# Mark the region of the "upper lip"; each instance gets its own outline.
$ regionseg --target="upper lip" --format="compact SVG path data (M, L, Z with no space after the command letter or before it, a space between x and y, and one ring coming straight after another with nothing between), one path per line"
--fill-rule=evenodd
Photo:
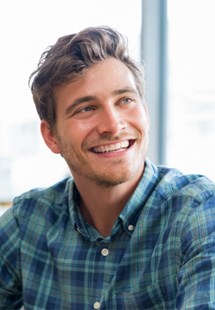
M129 147L131 143L131 141L134 141L134 139L125 139L127 140L118 141L95 146L91 148L91 151L99 153L110 152L110 151L114 151L122 149L125 149Z

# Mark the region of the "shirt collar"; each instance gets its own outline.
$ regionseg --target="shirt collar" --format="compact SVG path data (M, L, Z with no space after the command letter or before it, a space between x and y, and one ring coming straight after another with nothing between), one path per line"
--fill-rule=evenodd
M145 167L143 175L136 188L134 192L126 204L124 208L119 216L122 221L124 229L129 235L131 235L134 229L140 214L146 202L150 196L157 183L158 176L157 169L147 158L145 161Z
M114 226L113 231L117 231L116 227L118 227L121 221L123 228L128 235L131 236L143 207L157 183L158 175L157 169L147 158L145 161L145 167L143 175L136 188L134 192L126 204L124 208L120 214L118 219ZM99 239L103 239L101 235L99 235L97 231L88 225L84 220L80 213L78 208L80 197L74 182L73 180L69 188L69 201L70 217L76 230L83 235L86 239L90 239L91 241L95 241Z

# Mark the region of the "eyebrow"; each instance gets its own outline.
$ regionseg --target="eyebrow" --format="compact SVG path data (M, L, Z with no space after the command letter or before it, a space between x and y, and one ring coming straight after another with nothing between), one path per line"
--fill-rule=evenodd
M66 115L70 114L73 109L83 103L92 101L96 99L96 97L94 96L83 96L85 97L81 97L74 100L67 108L65 114Z
M65 112L65 115L69 115L72 111L74 109L78 106L82 104L82 103L91 102L89 101L94 101L98 98L95 96L94 96L88 95L90 96L85 96L75 99L67 108ZM132 93L137 94L137 90L131 87L124 87L126 88L118 89L112 92L113 97L114 96L123 94L128 92Z
M136 94L139 92L137 90L131 87L124 87L126 88L119 89L114 91L113 94L114 95L118 95L123 94L128 92Z

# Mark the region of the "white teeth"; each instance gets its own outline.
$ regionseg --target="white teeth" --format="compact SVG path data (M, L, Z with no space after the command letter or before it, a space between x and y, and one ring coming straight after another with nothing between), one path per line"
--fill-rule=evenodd
M102 153L114 151L127 148L129 145L129 141L127 140L125 141L119 142L115 144L105 145L93 148L94 151L98 153Z

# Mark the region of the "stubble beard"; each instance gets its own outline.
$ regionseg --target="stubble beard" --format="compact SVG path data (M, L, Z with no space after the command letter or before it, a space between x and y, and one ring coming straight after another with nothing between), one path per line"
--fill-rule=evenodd
M109 188L126 182L130 180L137 171L139 167L134 171L132 173L127 171L124 174L122 171L122 168L120 168L122 161L120 160L116 161L113 165L116 166L116 169L120 169L121 171L117 172L117 171L105 173L99 173L92 170L87 167L85 171L86 164L82 161L83 164L81 169L76 165L75 165L71 162L72 161L67 159L67 163L73 176L76 175L83 177L87 179L95 184L100 187L105 188Z
M117 167L115 171L113 171L114 175L110 171L102 173L99 173L91 168L86 159L76 152L72 148L69 144L63 143L59 138L59 144L60 142L62 152L61 154L64 158L73 176L77 175L77 176L85 178L92 182L98 186L104 188L110 188L129 181L140 171L140 175L143 171L144 163L148 146L148 138L146 135L144 144L139 152L141 154L137 154L138 159L136 163L131 163L131 168L128 167L127 163L123 163L123 159L118 159L113 162L113 167ZM75 157L76 157L74 161L71 158L73 153Z
M132 166L128 167L128 164L121 159L115 160L112 167L109 171L101 172L96 171L91 168L86 160L76 154L76 158L75 162L71 160L71 154L73 153L66 148L67 150L62 154L68 165L73 176L77 175L77 176L85 178L92 182L98 186L104 188L110 188L129 181L140 171L140 175L143 171L144 163L146 154L145 149L137 156L138 158L136 162L129 164ZM75 164L76 161L79 164Z

